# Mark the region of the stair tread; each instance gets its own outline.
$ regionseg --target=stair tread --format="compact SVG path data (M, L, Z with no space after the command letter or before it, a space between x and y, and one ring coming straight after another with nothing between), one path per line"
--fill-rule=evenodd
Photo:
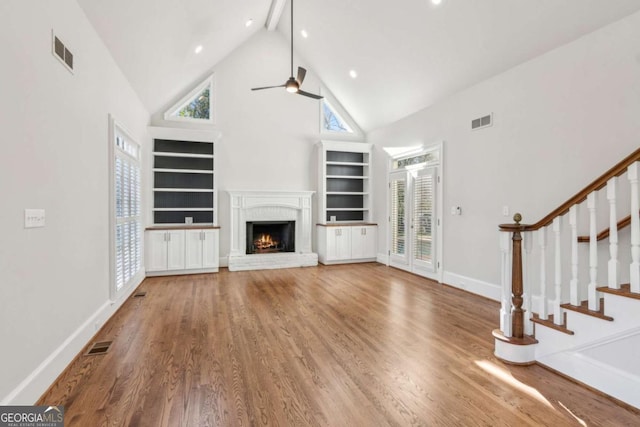
M616 295L636 299L640 299L640 293L634 293L630 291L630 284L623 284L620 289L616 289L610 288L606 286L597 288L597 291Z
M604 314L604 298L600 298L600 310L596 311L588 309L588 301L582 301L578 307L568 303L566 304L561 304L561 307L569 310L577 312L594 317L604 320L609 321L614 321L613 317Z
M541 319L537 313L533 313L531 320L535 323L545 326L563 333L570 335L575 335L574 331L570 330L566 327L566 313L564 313L564 321L562 325L558 325L554 323L553 318L554 320L554 315L549 315L547 320Z

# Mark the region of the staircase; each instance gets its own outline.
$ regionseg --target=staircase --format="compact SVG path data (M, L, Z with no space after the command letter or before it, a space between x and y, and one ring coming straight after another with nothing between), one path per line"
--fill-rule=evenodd
M539 363L597 389L630 405L640 408L640 209L639 204L640 148L624 159L563 204L535 224L521 224L522 217L517 213L512 224L500 224L500 236L502 293L499 330L494 331L496 356L508 363L521 364ZM620 220L618 212L629 215Z

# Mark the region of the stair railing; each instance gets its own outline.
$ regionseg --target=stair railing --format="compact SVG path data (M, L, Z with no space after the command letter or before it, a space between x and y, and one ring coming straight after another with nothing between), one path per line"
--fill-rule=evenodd
M598 241L609 237L609 258L607 262L607 287L615 289L621 288L618 236L619 228L631 224L629 274L630 292L640 293L640 217L639 188L640 148L610 169L564 203L534 224L521 224L522 217L518 213L514 218L515 224L500 224L501 275L502 289L500 320L500 329L505 338L512 337L517 340L532 333L531 313L533 299L537 300L537 316L543 320L552 320L555 325L564 325L563 295L568 295L568 303L578 307L581 303L581 295L587 294L588 310L599 311L601 294L598 290ZM630 217L618 221L618 179L625 174L629 183ZM609 229L598 234L597 220L598 194L601 190L605 191L609 209ZM578 246L579 242L588 242L588 283L583 290L579 280L581 267ZM579 210L586 206L588 213L588 224L589 236L579 237ZM553 296L549 296L547 258L553 250L552 266L553 272ZM537 241L536 255L539 261L538 274L530 267L529 262L535 241ZM569 270L568 291L563 280L563 260L566 256L569 260ZM569 254L561 252L563 231L570 236L570 250ZM533 287L537 280L539 286Z

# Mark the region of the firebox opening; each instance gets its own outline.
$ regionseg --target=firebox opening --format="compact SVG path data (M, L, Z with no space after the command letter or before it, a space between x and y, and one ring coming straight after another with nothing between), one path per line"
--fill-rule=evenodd
M287 252L295 252L295 221L255 221L246 223L246 234L247 238L246 245L246 254L252 254Z

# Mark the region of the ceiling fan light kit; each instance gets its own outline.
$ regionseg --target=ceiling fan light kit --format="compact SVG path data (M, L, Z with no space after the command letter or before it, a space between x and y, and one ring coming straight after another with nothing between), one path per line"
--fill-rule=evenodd
M293 74L293 0L291 0L291 69L291 75L285 84L272 86L252 88L251 90L254 91L275 88L284 87L287 92L294 93L315 99L322 99L322 96L310 93L300 90L302 84L306 75L306 69L298 66L297 75L294 79Z

